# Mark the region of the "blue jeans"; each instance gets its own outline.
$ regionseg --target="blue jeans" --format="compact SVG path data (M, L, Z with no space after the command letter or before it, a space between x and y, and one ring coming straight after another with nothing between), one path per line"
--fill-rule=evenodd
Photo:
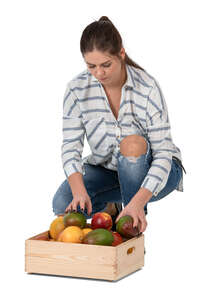
M117 160L117 171L110 170L98 165L97 166L84 163L85 174L83 176L84 184L92 203L92 213L89 217L85 208L84 214L87 219L97 212L104 210L108 202L123 202L124 207L129 203L131 199L138 191L150 167L152 160L152 153L149 141L147 139L147 153L138 157L135 162L130 161L127 157L123 156L119 150ZM182 167L174 160L172 160L172 165L166 185L157 195L152 197L144 207L145 213L147 215L147 204L154 201L160 200L176 189L182 176ZM72 200L73 197L71 189L67 179L60 185L60 186L54 196L52 204L53 206L53 211L55 215L64 214L66 208ZM80 207L78 206L76 211L80 212Z

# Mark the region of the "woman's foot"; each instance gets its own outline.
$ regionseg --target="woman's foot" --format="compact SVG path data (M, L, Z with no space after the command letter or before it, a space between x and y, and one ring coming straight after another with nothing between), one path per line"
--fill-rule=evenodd
M103 212L105 212L112 216L113 214L114 216L117 212L115 205L115 203L109 202L108 202Z
M122 210L123 209L122 204L123 203L114 203L115 208L114 213L115 214L111 215L113 223L112 229L110 230L115 231L116 231L116 224L115 222L118 216Z

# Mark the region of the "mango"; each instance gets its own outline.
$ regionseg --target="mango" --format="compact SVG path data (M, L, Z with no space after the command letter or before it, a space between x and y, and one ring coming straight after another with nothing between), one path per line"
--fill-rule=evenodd
M123 238L122 237L118 232L114 232L112 231L113 236L114 238L114 242L113 240L112 246L116 246L122 243L123 242Z
M75 212L70 212L66 214L63 218L63 220L65 227L72 226L77 226L81 228L84 228L86 224L86 220L85 216L81 213Z
M49 235L49 231L42 233L34 237L33 236L33 240L40 240L49 241L50 239Z
M63 216L60 216L55 219L54 219L50 225L49 231L50 235L50 237L54 239L55 241L62 230L63 231L65 227L63 220Z
M80 227L76 226L68 226L68 227L64 229L62 233L60 235L58 241L72 243L82 243L82 240L84 236L83 230Z
M109 231L105 229L101 228L97 228L99 229L95 229L88 233L83 239L83 243L86 244L98 245L111 246L114 240L113 234Z
M92 229L90 228L83 228L82 230L84 234L84 236L88 234L88 233L92 231Z
M111 215L105 212L98 212L94 214L91 221L91 227L92 229L103 228L109 230L111 229L113 224L112 221Z
M137 228L133 228L133 218L131 216L127 215L122 217L118 220L118 221L116 225L116 231L124 237L127 238L131 238L136 236L139 235L140 230L139 230L138 226Z

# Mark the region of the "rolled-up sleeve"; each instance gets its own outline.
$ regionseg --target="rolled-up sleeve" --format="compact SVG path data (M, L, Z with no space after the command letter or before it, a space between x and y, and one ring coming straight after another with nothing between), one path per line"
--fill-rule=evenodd
M63 132L62 155L62 162L64 171L66 176L68 177L75 172L79 172L83 174L82 158L82 154L84 145L85 129L82 121L82 117L81 112L79 106L78 99L75 94L72 87L71 87L69 82L65 91L63 103Z
M153 159L149 170L141 186L149 190L156 196L166 185L171 168L173 151L172 146L172 141L170 124L168 114L167 106L165 100L158 82L154 79L154 84L149 94L148 99L146 115L147 133L148 138L151 146L152 154Z

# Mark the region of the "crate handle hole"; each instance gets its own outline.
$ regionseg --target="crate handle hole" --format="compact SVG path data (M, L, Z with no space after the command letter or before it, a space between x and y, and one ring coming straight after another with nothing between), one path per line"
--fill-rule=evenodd
M132 247L128 249L127 252L128 255L132 253L133 253L133 252L135 249L135 247Z

